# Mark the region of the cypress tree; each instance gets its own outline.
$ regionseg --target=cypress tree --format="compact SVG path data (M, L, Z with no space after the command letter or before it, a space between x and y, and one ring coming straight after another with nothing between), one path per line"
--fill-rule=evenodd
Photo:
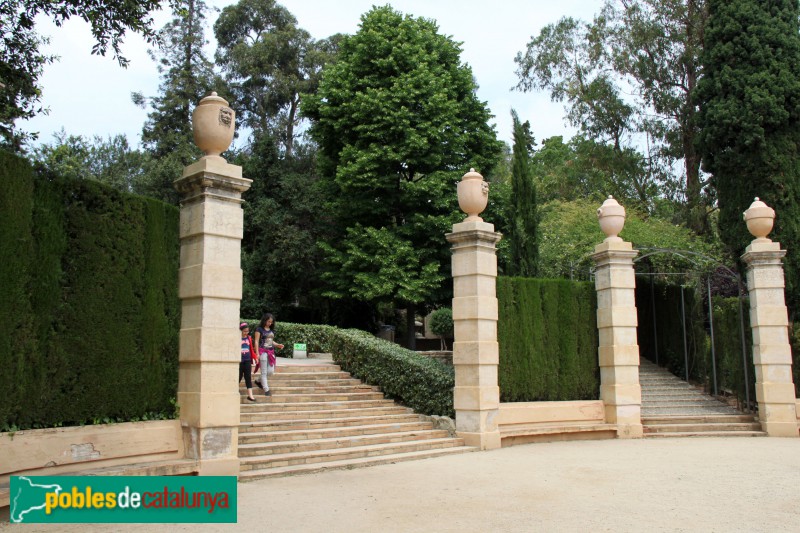
M535 140L531 134L529 122L521 123L516 112L512 109L513 129L512 172L511 182L512 188L512 208L510 232L510 242L511 258L509 267L511 271L510 274L525 277L535 277L537 273L538 253L537 228L538 218L536 200L536 189L531 170L531 151Z
M720 236L732 253L738 256L752 239L742 219L742 213L757 196L776 210L776 225L771 238L783 243L788 250L786 261L787 302L791 310L799 310L800 226L800 169L798 165L798 144L800 140L800 35L798 31L798 2L794 0L757 1L753 0L709 0L703 59L704 76L698 84L696 94L699 107L700 147L704 170L712 174L718 196Z

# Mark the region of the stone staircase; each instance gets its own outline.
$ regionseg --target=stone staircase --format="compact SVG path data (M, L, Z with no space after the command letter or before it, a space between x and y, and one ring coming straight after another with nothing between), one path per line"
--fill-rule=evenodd
M745 414L707 394L646 359L640 358L640 381L642 389L642 418L645 437L735 436L766 436L755 416Z
M378 388L363 384L333 364L312 361L279 363L269 382L272 395L267 398L259 388L254 388L257 403L246 401L246 389L240 388L242 399L239 435L240 481L398 462L475 450L464 445L463 439L451 437L447 431L434 429L432 423L408 409L384 398Z

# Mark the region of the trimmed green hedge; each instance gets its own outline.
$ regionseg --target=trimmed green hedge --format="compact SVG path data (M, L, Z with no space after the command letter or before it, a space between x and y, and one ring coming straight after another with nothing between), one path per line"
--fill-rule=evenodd
M0 431L18 429L157 418L174 415L177 384L178 330L181 310L176 288L179 258L178 209L158 201L122 193L91 181L35 178L27 161L0 151L0 176L5 188L0 203L0 317L0 366L5 374L0 382Z
M742 405L746 398L740 327L739 304L738 298L723 298L717 297L712 299L714 316L714 337L718 392L728 391L733 393ZM747 359L750 402L755 402L755 371L752 358L752 335L749 319L749 304L746 298L742 305L742 312L744 323L744 337ZM710 347L707 354L709 372L707 389L712 390L712 367L711 352Z
M639 324L637 332L641 356L656 363L656 346L658 354L658 364L682 379L686 377L686 360L688 359L690 380L705 384L711 370L706 354L710 348L709 339L705 327L705 313L703 300L699 298L695 289L687 287L682 290L680 286L656 283L651 287L650 282L640 277L637 281L637 285L635 293ZM684 351L684 316L686 336L686 355ZM653 316L655 302L655 332ZM683 308L681 299L683 291Z
M558 401L597 399L599 395L598 341L596 323L596 295L593 283L523 278L499 277L497 284L497 294L499 306L498 336L500 347L499 381L501 402Z
M330 326L297 324L277 322L275 329L276 341L286 346L278 355L291 356L291 346L295 343L306 343L309 352L328 352L333 354L334 361L354 376L372 385L380 386L386 396L420 413L430 415L454 416L453 400L454 372L452 367L409 350L360 330L343 330ZM252 331L258 324L258 320L243 320L250 324Z

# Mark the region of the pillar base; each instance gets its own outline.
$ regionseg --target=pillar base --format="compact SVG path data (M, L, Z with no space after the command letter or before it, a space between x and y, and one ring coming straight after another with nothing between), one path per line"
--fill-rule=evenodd
M237 456L231 458L217 459L199 460L198 475L207 476L234 476L238 477L240 473L240 460Z
M477 448L481 450L486 450L499 449L501 446L501 439L499 430L492 432L467 432L457 431L457 436L465 440L465 445Z
M762 425L762 430L766 432L771 437L791 437L796 438L800 437L800 430L796 422L772 422L764 421L760 424Z
M617 438L624 439L628 439L643 438L643 425L639 424L617 424Z

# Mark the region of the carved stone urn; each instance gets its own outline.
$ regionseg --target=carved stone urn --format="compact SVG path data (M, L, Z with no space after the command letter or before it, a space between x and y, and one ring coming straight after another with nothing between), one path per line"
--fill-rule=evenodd
M763 202L757 197L748 209L742 214L750 233L755 237L757 241L772 241L766 237L773 230L775 215L775 211Z
M625 208L618 203L613 197L609 195L600 208L597 209L597 214L600 227L606 237L603 242L621 242L622 240L618 235L624 227L626 215Z
M222 159L220 154L228 149L233 138L235 129L235 113L228 105L226 100L218 96L216 92L212 92L209 96L203 98L193 112L192 117L194 140L197 146L205 153L205 157Z
M457 195L460 208L469 216L465 220L476 220L481 221L482 219L479 215L483 212L488 203L489 184L483 180L483 176L472 169L462 177L462 181L457 184Z

